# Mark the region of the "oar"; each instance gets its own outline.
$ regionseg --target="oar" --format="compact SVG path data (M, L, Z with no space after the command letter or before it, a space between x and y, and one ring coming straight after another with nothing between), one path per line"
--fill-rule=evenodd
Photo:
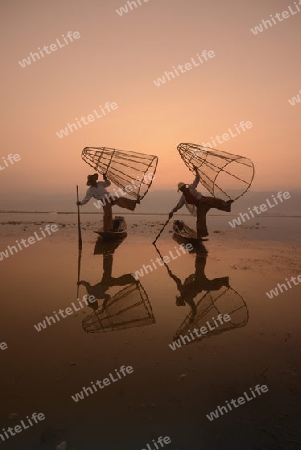
M81 252L82 248L82 240L81 231L80 214L80 210L79 205L77 205L78 213L78 241L79 249ZM76 186L77 198L77 202L79 202L78 186Z
M163 227L159 233L156 238L153 242L152 244L155 245L156 242L169 222L172 217L173 217L173 213L171 213L171 215L165 223Z

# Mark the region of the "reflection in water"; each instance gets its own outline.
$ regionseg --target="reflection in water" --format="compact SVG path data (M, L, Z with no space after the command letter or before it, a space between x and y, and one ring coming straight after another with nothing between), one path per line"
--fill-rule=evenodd
M195 272L187 277L184 282L172 272L166 262L164 264L171 279L175 282L180 295L176 296L176 306L182 306L189 305L190 309L189 313L175 334L174 340L183 334L187 333L192 327L196 327L200 328L206 325L207 320L212 322L212 318L220 314L224 315L227 314L232 318L229 322L225 322L205 337L209 337L239 327L245 326L249 319L249 314L247 306L243 299L229 284L229 277L216 278L209 280L205 274L205 269L207 258L207 251L203 244L197 244L192 251L196 254L195 259ZM199 300L195 301L195 298L204 291L205 291ZM155 246L157 252L161 255L157 247Z
M136 281L131 273L126 274L116 277L112 277L113 261L113 254L122 241L108 242L99 239L95 246L94 255L103 255L103 273L101 281L93 286L87 281L79 281L79 284L85 286L87 293L103 301L101 306L96 302L90 304L90 307L95 310L84 320L82 324L85 331L90 333L112 331L129 328L149 325L155 323L155 319L152 310L151 304L145 290L139 281ZM108 293L109 289L115 286L125 286L113 296Z

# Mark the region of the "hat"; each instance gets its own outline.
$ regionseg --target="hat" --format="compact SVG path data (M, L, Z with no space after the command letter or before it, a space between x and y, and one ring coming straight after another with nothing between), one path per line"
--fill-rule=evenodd
M186 186L186 184L182 182L179 182L178 185L178 191L184 186Z
M92 182L97 180L98 178L98 174L96 173L92 175L88 175L87 178L87 186L90 186Z

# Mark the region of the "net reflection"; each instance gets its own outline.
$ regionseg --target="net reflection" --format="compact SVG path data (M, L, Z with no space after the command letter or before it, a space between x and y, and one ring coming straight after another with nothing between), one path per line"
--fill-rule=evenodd
M111 243L99 240L95 244L94 255L103 255L103 272L101 281L92 286L88 281L80 280L79 284L84 286L89 295L93 295L96 299L103 300L101 305L97 302L90 303L90 306L94 311L84 319L82 323L84 331L91 333L114 331L136 327L141 327L150 325L155 323L155 319L150 301L146 292L140 281L136 281L131 273L127 273L117 277L112 277L113 265L113 254L122 241ZM118 286L124 287L112 296L110 293L110 288Z

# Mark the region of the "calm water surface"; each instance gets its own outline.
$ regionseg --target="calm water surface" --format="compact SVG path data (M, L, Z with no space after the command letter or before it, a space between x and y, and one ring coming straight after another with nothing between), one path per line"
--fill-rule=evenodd
M0 262L2 275L1 286L2 311L0 341L7 342L8 350L0 351L1 365L1 428L15 425L35 411L45 413L46 420L8 440L1 446L8 449L53 449L65 439L70 450L123 449L142 449L157 436L168 436L172 439L167 449L251 449L298 448L300 438L300 287L296 286L271 301L265 293L291 274L296 276L300 267L299 219L260 220L260 229L230 231L224 218L210 217L210 241L192 253L178 256L175 249L180 245L167 230L157 244L159 253L151 243L166 218L161 216L129 217L129 235L120 245L104 246L93 232L97 218L90 216L83 219L83 250L79 259L77 247L76 216L52 215L38 216L11 215L9 220L29 222L6 227L0 240L2 250L22 236L26 238L45 221L64 224L54 235ZM267 384L269 392L211 422L205 416L257 384ZM174 351L169 346L176 339L205 324L220 313L230 315L231 321ZM102 380L122 366L133 366L133 373L76 403L71 397L98 379ZM39 332L33 327L55 312L75 304L87 294L96 296L98 302L84 307ZM144 275L136 283L131 274L172 251L175 257L170 263ZM295 257L289 258L276 247L285 232ZM17 419L9 420L10 413L18 413Z

